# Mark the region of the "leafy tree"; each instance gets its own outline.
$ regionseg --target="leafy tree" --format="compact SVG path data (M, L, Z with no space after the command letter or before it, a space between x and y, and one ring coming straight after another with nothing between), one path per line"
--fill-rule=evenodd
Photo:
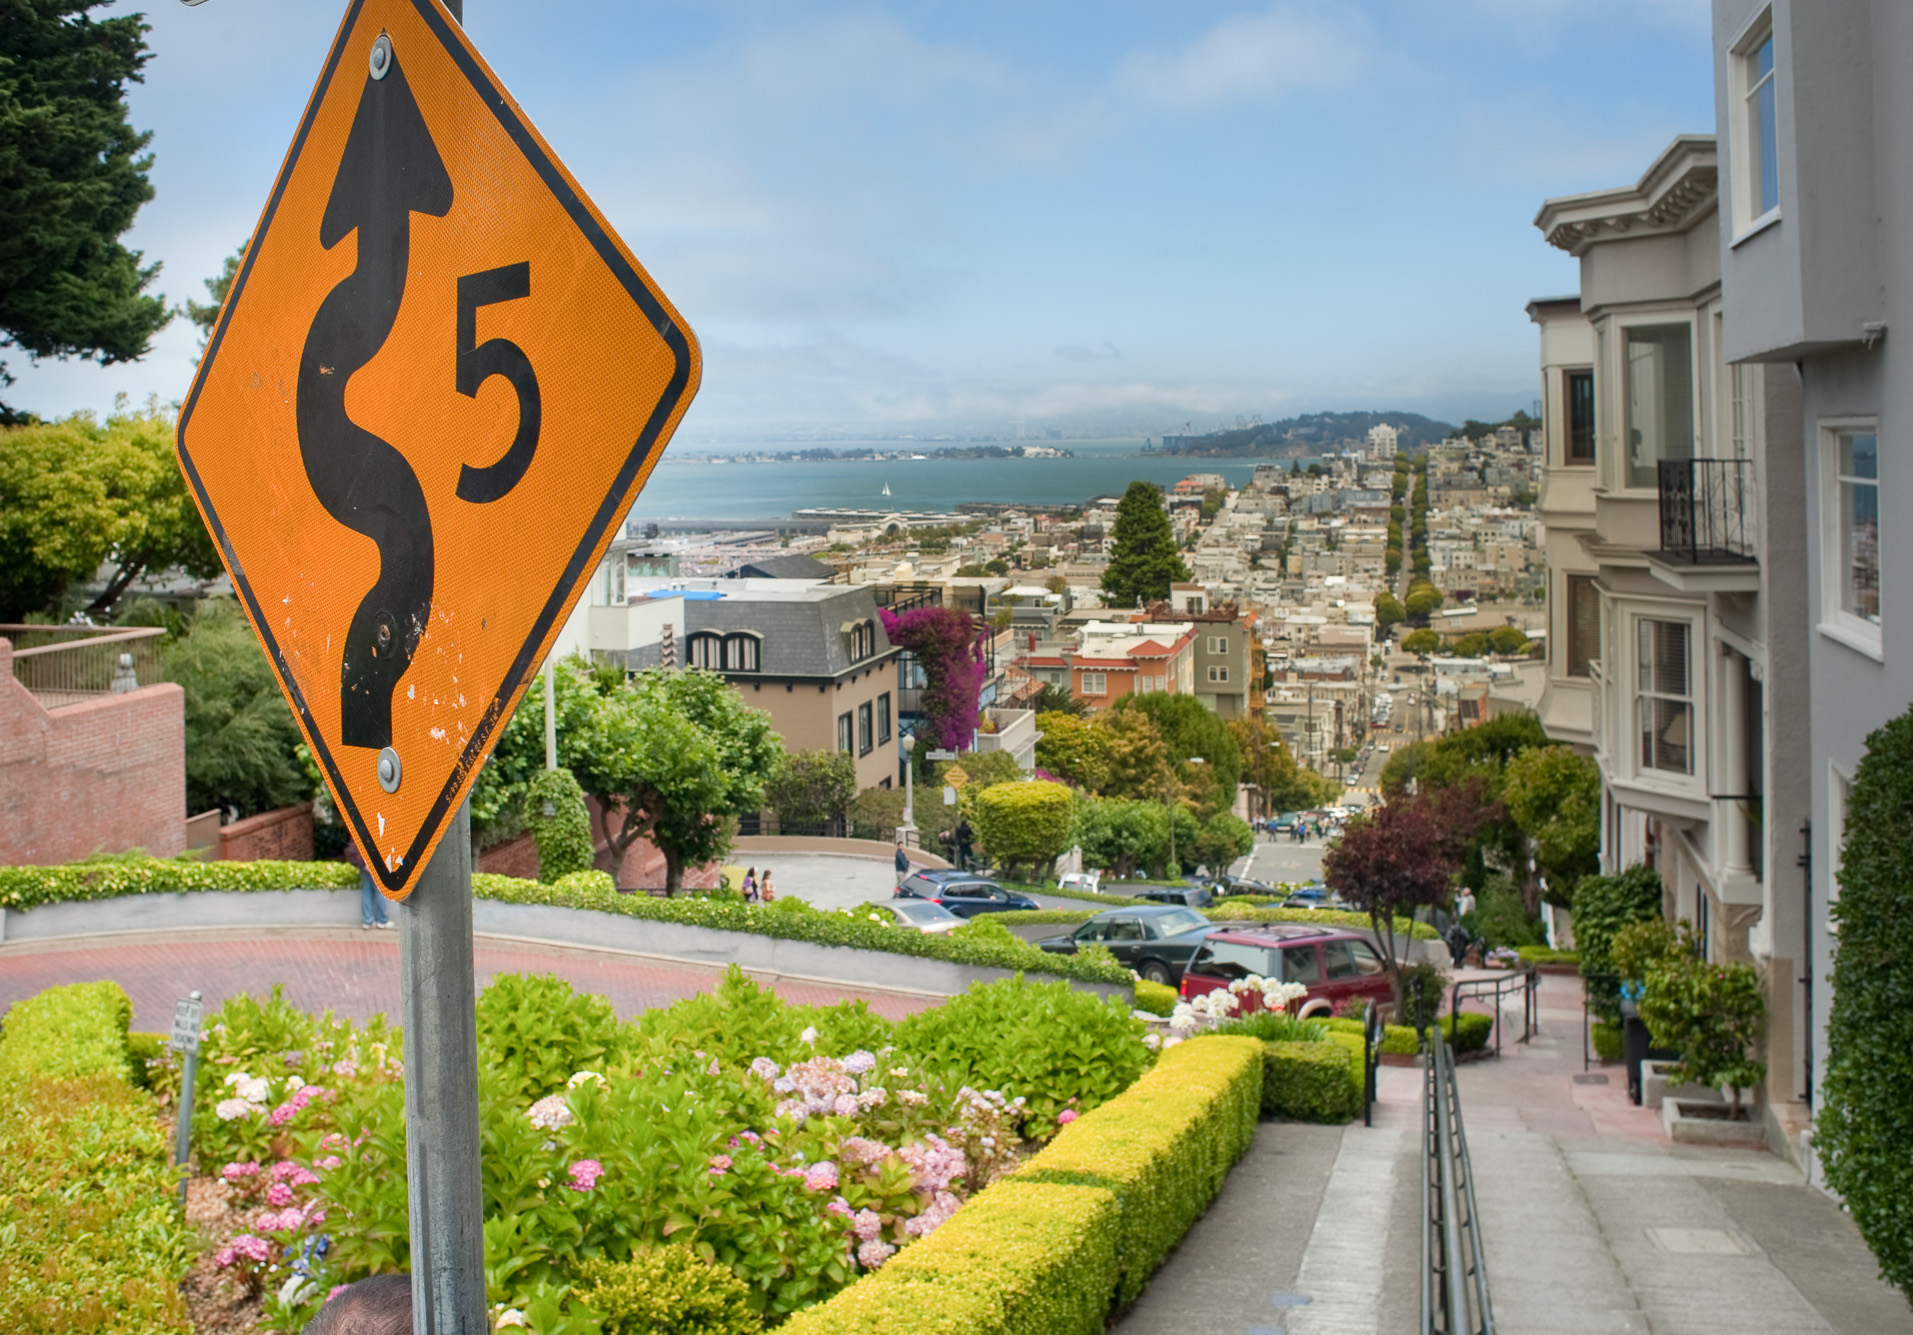
M1036 779L997 784L975 795L974 820L979 844L995 862L1014 871L1029 868L1032 880L1045 872L1067 845L1072 828L1073 805L1070 791L1065 785Z
M985 563L984 570L988 575L997 576L1004 576L1008 574L1011 568L1006 560L995 558Z
M1378 632L1384 635L1395 625L1406 619L1406 611L1402 603L1393 593L1385 591L1376 597L1375 606L1376 625ZM1396 564L1399 565L1399 549L1395 549Z
M1108 775L1104 791L1107 796L1162 801L1173 776L1168 748L1151 717L1141 710L1116 710L1099 717L1095 724L1104 732L1107 749Z
M1039 713L1055 713L1081 716L1087 713L1087 703L1076 697L1067 687L1047 682L1042 684L1028 706Z
M1591 1010L1607 1023L1619 1021L1618 970L1609 953L1613 942L1623 929L1640 922L1662 918L1663 886L1658 872L1637 864L1616 875L1584 877L1573 890L1572 909L1578 964Z
M969 563L959 566L954 573L956 578L985 578L989 573L983 564Z
M1536 867L1545 879L1551 900L1566 905L1578 880L1597 871L1600 842L1601 785L1599 770L1595 763L1564 745L1529 747L1510 756L1503 770L1502 798L1514 823L1527 839Z
M1404 602L1404 609L1408 617L1423 624L1440 607L1443 600L1441 593L1432 584L1418 583L1411 587Z
M780 830L790 833L843 820L858 791L854 759L848 751L817 751L785 753L765 784L764 801L777 814Z
M1393 919L1445 902L1459 864L1454 855L1455 830L1444 823L1458 813L1444 812L1426 798L1389 801L1374 811L1351 818L1341 838L1323 856L1323 879L1357 910L1368 913L1372 933L1394 987L1397 1014L1405 1013L1401 964L1393 930Z
M1465 658L1482 657L1489 649L1489 636L1482 632L1469 632L1456 638L1452 646L1455 654Z
M1200 510L1201 516L1205 521L1213 519L1225 505L1228 494L1227 487L1211 487L1205 491Z
M1200 756L1213 794L1205 805L1225 808L1233 802L1241 777L1241 752L1226 723L1195 696L1152 691L1123 697L1117 704L1116 713L1141 712L1152 719L1166 746L1169 759L1178 765Z
M1434 630L1422 628L1410 632L1401 639L1401 647L1403 651L1415 654L1433 654L1441 648L1441 638Z
M1189 580L1189 572L1177 550L1172 526L1162 504L1160 489L1149 483L1137 480L1129 485L1120 503L1113 527L1110 560L1102 579L1102 589L1113 607L1168 599L1172 582Z
M481 846L496 845L522 832L529 824L525 803L530 786L545 770L546 760L542 680L534 680L500 733L491 754L471 789L471 823L475 841ZM621 669L599 670L576 656L547 666L554 673L555 715L560 767L568 767L573 741L586 725L597 694L618 688L624 678Z
M249 242L243 242L236 250L224 260L221 271L217 276L203 280L211 301L205 305L188 299L183 312L201 331L200 345L202 353L210 338L211 332L245 256Z
M1639 1008L1655 1044L1680 1053L1672 1078L1727 1090L1733 1117L1744 1115L1739 1091L1760 1085L1766 1078L1766 1064L1752 1057L1764 1030L1766 1008L1757 973L1747 963L1712 964L1693 951L1676 947L1663 953L1648 969Z
M1266 810L1270 814L1308 808L1323 800L1319 777L1299 766L1280 732L1258 716L1245 716L1229 720L1227 725L1241 756L1241 781L1256 786Z
M223 600L204 605L191 621L187 633L166 643L161 650L161 675L185 691L185 753L188 808L195 813L217 807L242 818L287 806L313 796L312 784L297 754L303 740L256 636L235 602Z
M0 220L0 347L20 347L30 358L83 356L108 364L138 359L170 317L164 299L142 295L159 270L118 242L154 190L148 179L150 133L135 132L128 120L126 84L139 81L150 54L144 40L148 27L138 13L96 21L87 16L100 0L11 0L0 14ZM0 405L0 422L22 420ZM0 388L12 382L0 362Z
M1531 646L1528 636L1518 628L1510 626L1495 627L1488 635L1489 645L1495 653L1506 656L1513 656L1527 653Z
M638 837L648 837L666 858L666 896L674 896L681 887L685 867L717 860L730 849L734 816L760 807L765 786L781 758L781 745L767 714L751 708L717 674L694 669L673 672L654 668L611 690L595 693L583 725L560 750L586 790L602 801L606 840L618 863Z
M177 566L198 578L211 578L221 569L212 541L185 487L172 450L173 423L154 403L141 412L118 411L103 424L83 413L53 422L0 429L0 621L19 621L24 614L59 609L70 586L91 578L104 564L112 567L107 584L86 610L98 614L109 613L139 576Z
M1197 863L1209 869L1212 874L1220 875L1237 859L1247 855L1254 848L1254 831L1248 823L1230 813L1222 812L1204 823L1190 851Z
M1110 777L1107 731L1078 714L1047 711L1037 713L1035 725L1041 735L1036 745L1035 760L1038 767L1062 780L1073 783L1091 792L1101 791Z

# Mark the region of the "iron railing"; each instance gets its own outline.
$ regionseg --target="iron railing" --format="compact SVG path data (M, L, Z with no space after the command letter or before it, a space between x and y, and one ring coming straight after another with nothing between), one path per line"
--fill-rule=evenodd
M1494 1329L1478 1211L1453 1062L1439 1025L1427 1030L1424 1042L1425 1083L1423 1108L1421 1335L1493 1335Z
M165 631L157 627L128 628L0 624L0 635L13 643L13 675L49 709L161 682L158 648Z
M1660 549L1664 556L1690 563L1736 563L1756 560L1757 520L1751 460L1721 459L1660 460L1658 477Z
M1520 992L1523 1018L1522 1032L1516 1041L1524 1043L1531 1040L1538 1028L1538 993L1540 976L1537 970L1530 968L1491 978L1466 979L1456 982L1452 987L1450 1032L1461 1013L1461 1003L1464 997L1487 1002L1494 1007L1494 1023L1492 1038L1494 1056L1500 1056L1504 1002L1513 993Z

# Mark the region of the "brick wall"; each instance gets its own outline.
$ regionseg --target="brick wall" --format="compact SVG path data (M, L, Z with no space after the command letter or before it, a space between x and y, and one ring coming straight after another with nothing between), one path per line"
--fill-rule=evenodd
M303 803L246 818L221 827L218 834L217 859L240 861L274 860L310 861L313 849L313 815L310 803Z
M122 852L137 848L158 856L171 856L185 849L184 693L176 684L161 684L48 710L13 677L11 642L0 637L0 865L60 864L100 852Z
M527 832L479 852L475 862L475 871L536 880L539 873L539 859L535 839Z

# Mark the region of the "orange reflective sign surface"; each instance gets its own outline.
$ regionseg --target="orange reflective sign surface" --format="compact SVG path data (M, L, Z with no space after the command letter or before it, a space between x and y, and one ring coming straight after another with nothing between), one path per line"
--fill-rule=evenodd
M699 354L691 332L500 86L437 0L359 0L348 11L178 420L179 462L332 793L386 895L404 898L677 425L699 382Z

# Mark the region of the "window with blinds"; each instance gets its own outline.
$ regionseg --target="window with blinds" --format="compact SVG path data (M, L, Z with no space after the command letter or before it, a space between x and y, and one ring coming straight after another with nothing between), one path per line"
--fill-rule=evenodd
M1565 672L1567 676L1586 678L1591 675L1590 665L1599 658L1601 626L1599 593L1593 576L1569 574L1565 580L1566 604L1565 613L1566 651Z
M689 664L697 669L720 670L723 666L723 642L719 636L710 634L696 634L689 637L687 647Z
M1690 624L1642 618L1637 623L1637 711L1641 738L1640 767L1685 775L1693 773L1693 712L1690 671Z
M1628 327L1623 332L1623 366L1628 440L1626 486L1638 488L1658 488L1660 461L1693 458L1695 438L1694 391L1691 355L1692 330L1685 324Z
M1564 463L1572 465L1592 465L1595 461L1595 408L1594 375L1592 369L1578 369L1564 372L1564 391L1567 429L1565 442Z

